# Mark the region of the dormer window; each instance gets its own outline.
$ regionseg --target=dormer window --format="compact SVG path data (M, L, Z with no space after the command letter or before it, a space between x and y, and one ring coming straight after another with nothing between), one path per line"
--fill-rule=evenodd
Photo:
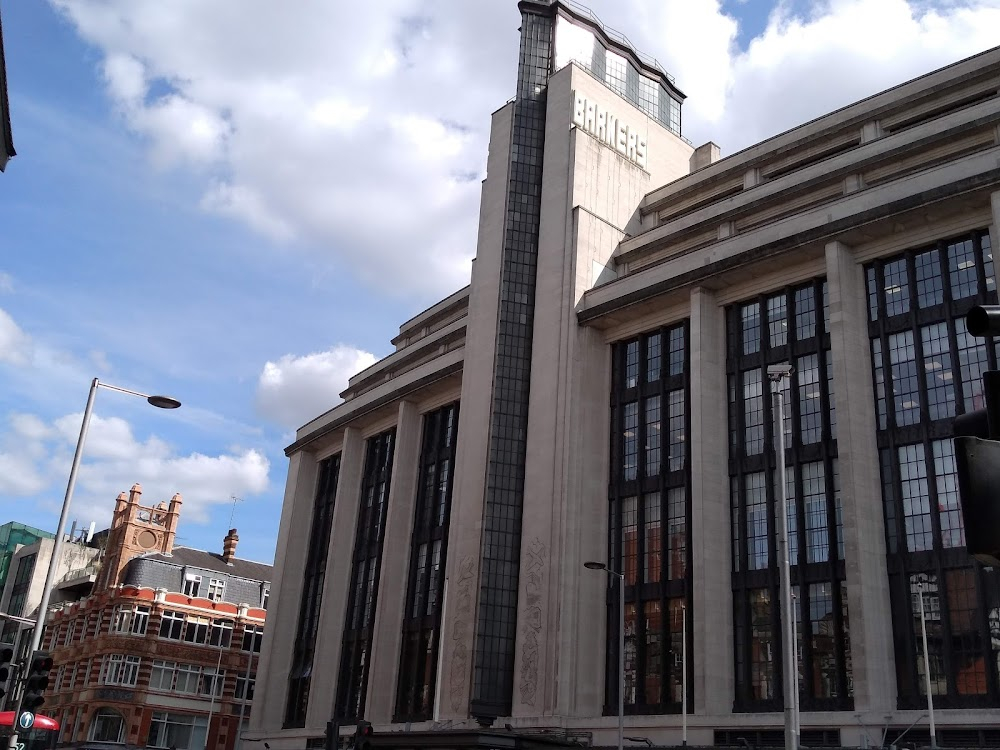
M183 593L190 597L197 597L199 594L201 582L201 576L192 574L186 574L185 577Z
M223 599L225 588L225 580L212 578L208 588L208 598L213 601L222 601Z

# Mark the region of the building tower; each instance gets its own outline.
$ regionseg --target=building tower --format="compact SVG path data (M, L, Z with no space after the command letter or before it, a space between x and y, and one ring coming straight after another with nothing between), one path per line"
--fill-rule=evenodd
M169 504L161 502L154 507L141 506L142 486L136 482L127 494L123 492L117 497L112 523L108 536L105 558L95 590L101 590L116 585L121 571L132 558L142 554L153 553L171 554L174 544L178 519L183 501L180 494L174 494Z

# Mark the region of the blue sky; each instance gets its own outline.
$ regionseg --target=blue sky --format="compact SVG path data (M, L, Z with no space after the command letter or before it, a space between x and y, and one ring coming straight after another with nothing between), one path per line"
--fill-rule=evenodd
M100 392L71 519L107 525L115 495L140 481L150 502L185 496L180 543L220 551L236 495L241 557L272 560L287 466L282 450L299 424L333 406L349 375L385 353L401 322L466 282L474 244L490 114L513 94L518 20L515 0L388 0L368 8L311 0L290 6L251 0L154 2L143 0L57 0L29 3L0 0L16 150L0 181L0 517L54 529L90 379L178 397L183 409L164 413L122 393ZM712 139L728 154L815 116L991 46L1000 23L1000 1L908 4L902 0L757 1L596 0L591 5L601 18L669 67L687 96L683 128L695 145Z

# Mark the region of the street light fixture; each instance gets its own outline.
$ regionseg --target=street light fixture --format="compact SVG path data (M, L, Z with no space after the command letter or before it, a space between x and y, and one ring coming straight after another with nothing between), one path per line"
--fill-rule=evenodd
M785 736L786 750L797 750L798 746L796 705L798 677L796 639L792 618L788 532L784 419L784 405L782 389L782 381L789 379L795 370L789 363L767 366L767 375L770 381L774 407L777 438L776 450L778 469L777 485L780 502L779 517L779 536L781 619L783 631L783 659L784 673L783 677Z
M92 381L71 467L70 474L53 542L53 548L44 583L33 629L30 653L39 650L50 598L61 555L65 525L71 503L83 448L85 443L97 390L101 387L146 399L150 405L165 409L174 409L181 406L180 401L170 397L159 395L150 395L101 382L95 377ZM19 704L13 722L8 748L14 750L18 747L18 719L21 713Z
M623 721L625 681L624 662L624 631L625 627L624 618L624 574L610 569L607 564L595 561L588 561L583 563L586 569L604 571L610 576L617 578L619 593L618 627L619 631L618 648L618 739L617 750L623 750Z
M165 409L174 409L182 406L178 400L163 395L149 395L101 382L95 377L91 385L71 468L70 474L60 516L55 534L53 548L39 604L32 639L31 652L39 649L55 575L58 567L63 540L63 533L72 499L81 457L87 434L97 389L101 387L144 398L153 406Z

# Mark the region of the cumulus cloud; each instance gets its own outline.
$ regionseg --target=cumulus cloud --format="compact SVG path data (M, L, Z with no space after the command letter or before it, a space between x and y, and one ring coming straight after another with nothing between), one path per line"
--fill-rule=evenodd
M160 165L189 169L201 177L201 194L191 202L244 223L261 233L353 271L382 292L426 297L450 292L467 281L476 238L479 179L484 176L490 113L514 93L519 19L514 2L389 0L366 4L310 2L290 6L259 0L155 3L150 0L50 0L100 52L108 95L131 128L148 141L152 158ZM624 30L642 51L658 58L689 97L684 108L684 132L697 144L714 139L726 154L853 101L993 45L1000 22L999 0L822 0L775 3L765 30L742 49L737 46L739 23L717 0L592 0L588 4L611 26Z
M138 480L144 487L144 502L153 503L168 499L176 492L182 493L184 500L184 517L195 522L207 522L210 506L230 503L232 496L247 497L265 492L268 488L269 461L257 450L235 446L216 456L198 452L180 453L157 436L137 437L131 424L119 417L103 418L95 414L92 418L74 496L73 517L88 522L93 519L99 526L110 521L114 497ZM64 491L83 415L77 412L48 422L33 414L14 414L9 417L6 431L0 435L0 493L12 497L49 496L54 508Z
M339 345L329 350L302 356L284 355L276 362L267 361L259 377L256 397L258 410L265 417L286 428L297 428L335 406L341 400L339 394L346 388L350 377L376 362L374 354L345 345Z
M0 309L0 363L5 363L17 366L24 366L29 364L33 357L33 347L31 337L23 331L5 310Z
M1000 0L913 0L827 0L804 3L775 2L764 31L742 49L736 48L738 21L724 13L718 0L697 3L627 0L626 5L643 20L626 29L635 44L660 60L688 96L683 109L685 134L697 145L713 139L727 155L848 104L998 44L994 29L1000 25ZM614 12L606 0L599 0L603 15Z

